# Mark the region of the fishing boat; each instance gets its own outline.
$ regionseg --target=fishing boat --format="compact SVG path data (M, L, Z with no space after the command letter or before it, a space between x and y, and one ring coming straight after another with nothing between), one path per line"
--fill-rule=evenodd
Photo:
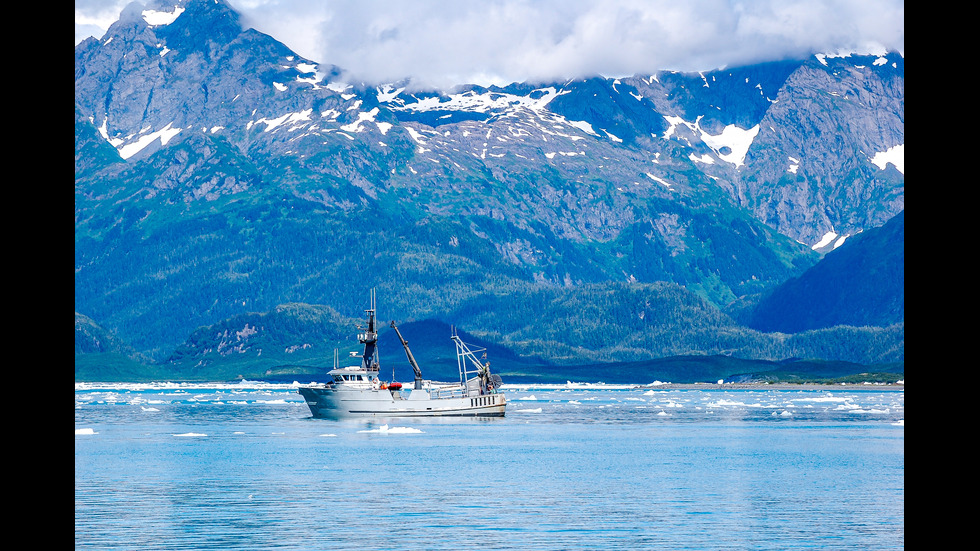
M359 365L340 367L336 359L334 368L328 372L329 381L300 386L297 390L304 398L314 417L332 419L363 416L386 417L415 416L504 416L507 400L501 389L501 377L490 372L489 362L483 362L476 354L486 349L473 349L461 340L454 326L450 337L456 346L459 381L452 383L439 383L423 379L421 370L410 349L394 321L390 323L402 344L415 376L413 388L408 389L400 382L380 380L380 364L378 356L375 301L372 293L371 308L366 310L367 326L357 339L364 346Z

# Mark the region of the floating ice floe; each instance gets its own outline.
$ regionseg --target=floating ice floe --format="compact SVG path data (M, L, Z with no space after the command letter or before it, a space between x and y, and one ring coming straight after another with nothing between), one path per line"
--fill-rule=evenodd
M206 437L207 435L208 434L201 433L187 432L189 433L174 434L171 436L178 437Z
M724 407L728 406L737 407L753 407L758 408L765 407L760 403L749 404L739 401L728 400L724 399L719 400L706 404L709 407Z
M91 428L78 428L80 429L75 429L75 435L93 435L98 434Z
M527 408L525 409L519 409L513 410L513 413L540 413L542 412L542 408Z
M817 397L793 398L790 400L793 402L847 402L851 401L851 397L843 397L835 396L831 394L826 395Z

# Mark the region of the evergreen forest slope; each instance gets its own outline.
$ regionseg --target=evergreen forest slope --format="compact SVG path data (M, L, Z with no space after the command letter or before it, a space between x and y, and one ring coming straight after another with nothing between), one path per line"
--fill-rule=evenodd
M438 366L445 327L454 326L484 344L510 371L556 378L583 365L621 365L642 381L668 358L727 358L715 364L738 370L737 361L823 361L867 365L904 363L904 162L888 162L904 149L904 56L896 52L812 56L692 73L674 72L485 87L466 84L447 90L426 90L408 81L380 85L344 82L341 68L301 57L273 37L249 28L225 0L152 1L128 5L102 39L89 38L75 46L75 260L76 380L116 377L225 380L241 377L316 377L332 364L334 348L349 356L371 292L377 293L379 320L396 320L406 334L432 335L431 366ZM402 362L397 340L386 361Z

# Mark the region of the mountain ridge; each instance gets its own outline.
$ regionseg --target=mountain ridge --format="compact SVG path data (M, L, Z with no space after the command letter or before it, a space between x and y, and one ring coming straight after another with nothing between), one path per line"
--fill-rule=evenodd
M482 296L516 296L537 288L667 282L682 286L718 307L779 285L817 263L822 254L810 248L831 231L843 237L880 224L904 208L904 175L889 164L884 170L871 162L875 153L904 143L904 58L896 54L850 58L817 57L693 74L662 72L656 75L491 87L462 86L447 92L357 86L337 81L340 70L301 58L270 36L242 27L228 4L190 1L171 23L151 25L137 4L100 40L85 40L76 47L76 310L92 317L159 362L167 358L194 330L249 311L267 311L286 303L328 304L347 317L356 315L370 287L389 298L395 317L447 316ZM204 30L213 18L222 21L220 32Z
M835 325L881 325L904 322L904 210L879 228L873 228L852 237L841 246L825 255L821 262L799 276L792 278L775 289L759 302L746 322L750 326L761 331L793 333Z

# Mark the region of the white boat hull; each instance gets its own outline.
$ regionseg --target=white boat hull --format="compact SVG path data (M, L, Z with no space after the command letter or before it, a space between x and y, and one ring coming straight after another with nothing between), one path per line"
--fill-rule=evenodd
M315 418L338 418L364 416L503 416L505 412L506 398L502 393L467 396L454 396L438 397L438 391L432 392L426 390L410 390L394 391L387 389L361 388L350 388L345 385L312 385L299 387L298 391L302 395Z

